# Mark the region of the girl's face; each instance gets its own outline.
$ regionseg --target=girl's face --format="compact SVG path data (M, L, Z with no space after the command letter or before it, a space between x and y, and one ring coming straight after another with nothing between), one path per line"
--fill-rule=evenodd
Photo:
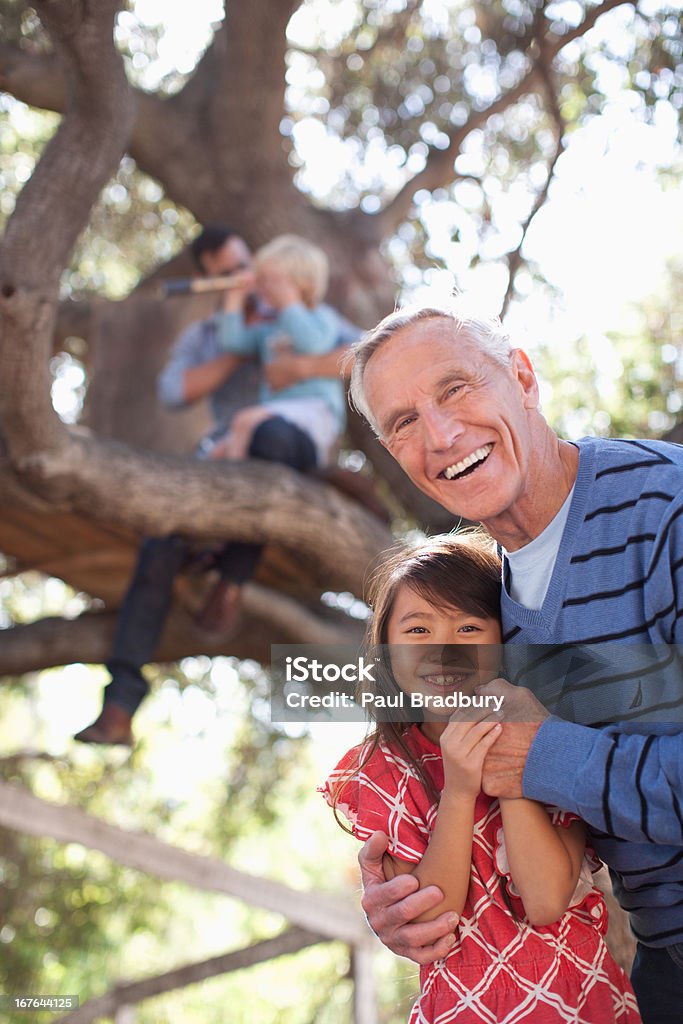
M458 607L434 604L403 583L399 588L387 625L387 641L391 646L391 667L396 682L405 693L421 693L431 695L445 695L459 692L471 694L476 686L496 678L500 668L501 629L498 619L467 613ZM456 708L434 709L431 716L447 720Z

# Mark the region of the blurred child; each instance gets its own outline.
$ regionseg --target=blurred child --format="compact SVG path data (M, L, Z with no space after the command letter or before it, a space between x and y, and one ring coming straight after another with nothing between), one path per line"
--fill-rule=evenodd
M328 261L321 249L294 235L283 235L261 248L254 257L256 284L261 297L276 311L275 319L247 326L243 315L244 291L253 288L254 278L252 273L241 274L241 287L226 291L223 305L224 313L219 318L219 338L224 349L235 354L256 356L263 365L288 349L300 354L325 354L335 347L339 328L338 319L329 307L321 305L328 283ZM230 432L218 441L210 453L211 458L241 459L246 457L252 435L259 424L277 415L298 427L310 437L318 466L326 463L345 422L345 396L341 377L300 380L275 393L264 382L259 404L242 409L232 420Z
M494 716L435 710L421 722L379 721L366 742L348 752L320 790L330 805L350 822L350 831L363 842L377 829L390 837L384 864L386 878L410 871L424 885L438 885L444 902L418 920L430 920L448 909L461 916L449 956L421 968L421 993L412 1010L409 1024L472 1024L476 1022L522 1024L638 1024L640 1018L630 983L604 944L608 918L603 897L590 876L601 865L586 847L584 824L572 814L525 799L493 799L481 792L482 766L502 727ZM389 694L418 692L433 699L466 694L499 675L501 634L499 614L500 564L489 537L468 534L429 539L386 560L374 581L370 602L374 610L368 638L379 656L378 691Z

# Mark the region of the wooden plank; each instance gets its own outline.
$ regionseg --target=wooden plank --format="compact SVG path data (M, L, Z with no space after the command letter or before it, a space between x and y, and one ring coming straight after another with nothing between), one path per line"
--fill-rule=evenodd
M206 979L252 966L283 955L288 955L326 940L324 936L299 928L290 928L279 935L244 948L197 963L188 964L160 975L129 984L120 984L110 991L87 1001L74 1012L59 1018L56 1024L91 1024L96 1020L116 1014L115 1021L118 1024L123 1010L131 1011L134 1006L148 998L194 984Z
M183 882L195 888L226 894L258 907L281 914L290 922L333 940L337 939L362 947L370 945L374 940L358 910L347 900L325 893L295 890L281 883L242 872L214 858L192 853L157 839L149 834L121 829L71 805L61 805L42 800L24 787L0 781L0 824L29 835L49 837L65 843L75 842L104 853L116 862L163 879Z

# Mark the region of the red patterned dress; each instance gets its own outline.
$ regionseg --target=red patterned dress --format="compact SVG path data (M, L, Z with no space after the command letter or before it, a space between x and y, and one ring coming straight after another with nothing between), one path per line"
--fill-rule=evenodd
M607 929L607 912L602 893L593 885L591 872L600 864L589 850L570 906L560 920L549 926L531 926L525 919L524 907L509 873L498 801L481 793L476 801L470 885L453 948L447 957L420 969L421 993L413 1007L409 1024L640 1024L641 1019L630 983L607 949L603 937ZM348 819L357 838L364 841L377 829L388 834L390 855L417 865L425 853L438 811L409 763L382 743L342 793L339 810ZM405 734L406 743L440 792L443 787L443 767L440 749L425 736L415 724ZM347 752L320 790L330 803L332 786L356 764L359 747ZM576 816L549 807L552 823L567 827ZM513 909L512 915L503 896L504 886Z

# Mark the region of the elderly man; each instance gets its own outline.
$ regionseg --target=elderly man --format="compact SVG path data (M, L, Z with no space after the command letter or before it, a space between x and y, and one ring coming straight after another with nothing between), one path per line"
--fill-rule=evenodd
M537 381L527 355L512 346L499 322L464 318L447 307L394 312L356 346L351 392L354 402L416 485L455 515L482 523L503 549L502 616L505 642L532 644L620 642L675 644L683 637L683 589L677 583L683 568L683 449L663 442L586 439L574 444L559 439L541 415ZM528 797L576 812L591 825L593 842L612 870L617 895L630 916L638 947L632 978L646 1024L670 1024L680 1020L683 997L683 749L678 725L651 730L597 729L552 718L529 691L498 680L489 686L505 697L506 716L517 721L505 726L484 767L484 788L490 796ZM391 950L425 964L447 953L458 921L446 913L429 922L411 923L420 915L437 907L442 897L434 886L418 892L413 875L384 880L381 860L387 839L377 832L361 853L366 912L372 927Z

